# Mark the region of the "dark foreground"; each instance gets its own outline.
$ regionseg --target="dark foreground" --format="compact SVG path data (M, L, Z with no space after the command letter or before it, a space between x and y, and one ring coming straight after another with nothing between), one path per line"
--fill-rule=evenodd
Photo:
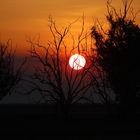
M87 140L91 139L96 140L108 139L109 140L130 139L134 140L136 139L140 139L140 115L138 112L134 117L130 112L130 117L122 118L115 107L110 108L108 112L105 107L99 106L91 106L93 107L85 106L80 106L74 107L67 118L63 117L62 114L58 113L53 107L41 105L0 105L0 136L9 137L9 136L20 137L29 137L35 138L40 137L38 138L53 139L59 139L57 138L68 140L76 140L83 139Z

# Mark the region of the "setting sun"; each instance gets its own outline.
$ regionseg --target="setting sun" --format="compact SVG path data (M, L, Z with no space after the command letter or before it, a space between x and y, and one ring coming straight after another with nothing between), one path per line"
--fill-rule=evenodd
M78 70L82 69L85 65L86 64L86 60L85 60L84 56L83 56L79 54L74 54L76 55L72 55L69 60L69 63L70 67L74 69L74 70Z

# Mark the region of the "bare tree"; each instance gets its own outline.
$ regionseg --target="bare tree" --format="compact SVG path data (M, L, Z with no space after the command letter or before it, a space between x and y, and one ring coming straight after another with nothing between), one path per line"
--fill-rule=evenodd
M66 28L62 28L60 31L56 26L56 23L51 19L53 18L49 18L49 28L53 37L53 42L49 41L47 46L45 46L41 45L40 40L40 39L34 42L31 39L27 41L29 42L31 46L31 51L30 49L31 56L37 59L40 65L35 66L35 72L33 78L38 81L38 84L32 91L36 90L40 92L42 96L43 97L39 100L41 101L43 100L48 103L50 102L57 103L60 108L61 108L63 112L68 112L71 105L79 102L84 101L91 103L94 103L93 89L92 91L90 90L94 87L99 86L99 82L97 77L98 73L96 63L91 63L95 60L90 60L93 58L89 52L88 46L91 49L89 45L88 38L90 37L90 33L85 32L84 29L84 19L83 17L81 31L78 37L77 41L70 31L71 27L74 22L70 24ZM71 55L77 53L83 55L86 59L86 63L85 67L80 70L75 70L69 66L69 59ZM66 38L70 38L68 39L72 42L70 45L66 43Z
M0 100L4 98L5 96L10 95L15 88L15 87L19 82L21 79L22 71L23 73L22 69L25 62L25 61L17 68L16 69L15 62L15 50L13 50L12 45L12 44L11 40L10 40L5 43L0 42Z

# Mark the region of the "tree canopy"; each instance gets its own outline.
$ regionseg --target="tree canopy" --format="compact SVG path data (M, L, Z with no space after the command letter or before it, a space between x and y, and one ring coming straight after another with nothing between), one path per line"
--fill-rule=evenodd
M139 90L140 74L140 64L139 60L140 56L139 54L140 40L140 30L139 26L135 23L135 16L131 17L133 18L128 17L128 14L131 6L131 2L129 3L128 1L124 1L124 7L123 12L117 13L116 9L108 1L107 3L108 13L106 17L109 25L109 29L105 32L102 27L100 29L95 26L92 27L92 31L91 34L93 38L94 38L96 42L95 44L97 48L98 58L97 56L98 61L106 73L109 80L115 92L115 93L119 99L120 103L127 105L132 103L133 104L134 104L137 91Z

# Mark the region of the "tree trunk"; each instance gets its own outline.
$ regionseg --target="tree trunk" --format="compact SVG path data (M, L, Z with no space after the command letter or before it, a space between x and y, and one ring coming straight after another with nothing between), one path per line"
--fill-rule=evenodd
M57 114L58 118L63 119L68 119L70 108L70 104L66 103L65 104L63 103L58 103L57 106Z

